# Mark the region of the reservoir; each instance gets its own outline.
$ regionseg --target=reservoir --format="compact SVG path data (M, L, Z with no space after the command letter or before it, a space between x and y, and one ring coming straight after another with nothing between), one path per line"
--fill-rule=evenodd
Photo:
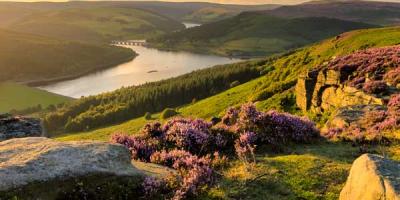
M225 57L210 55L205 55L186 52L181 52L163 51L142 46L124 46L130 48L139 54L136 58L129 62L101 71L71 80L56 83L39 87L40 88L55 93L76 98L84 96L94 95L115 90L125 86L139 85L148 82L152 82L177 76L200 69L211 67L216 65L232 63L241 61L238 59L233 59Z

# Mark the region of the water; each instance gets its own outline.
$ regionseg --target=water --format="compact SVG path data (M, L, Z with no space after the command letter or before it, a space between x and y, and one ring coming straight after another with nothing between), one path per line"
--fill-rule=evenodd
M210 67L216 65L238 62L241 60L211 55L204 55L185 52L171 52L158 50L140 46L126 46L127 48L131 48L139 54L134 60L111 68L84 76L73 80L65 81L40 87L39 88L55 93L67 96L78 98L82 96L96 95L101 93L115 90L124 86L131 86L165 79L188 73L194 70Z
M195 27L200 26L202 25L197 23L184 22L183 24L185 25L186 29Z

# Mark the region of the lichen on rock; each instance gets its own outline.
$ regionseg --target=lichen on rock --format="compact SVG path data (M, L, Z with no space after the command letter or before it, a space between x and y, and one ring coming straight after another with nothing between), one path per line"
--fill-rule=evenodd
M6 199L14 197L25 199L54 199L70 197L66 199L98 198L109 198L134 199L138 196L136 190L143 180L144 174L132 165L128 149L120 145L98 142L81 141L77 142L59 142L51 139L39 137L27 137L29 138L12 139L0 142L0 199Z

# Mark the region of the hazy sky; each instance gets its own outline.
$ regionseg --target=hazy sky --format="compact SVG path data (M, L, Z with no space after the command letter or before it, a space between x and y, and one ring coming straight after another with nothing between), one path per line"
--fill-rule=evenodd
M184 2L210 2L228 4L297 4L306 2L311 0L136 0L138 1L165 1ZM31 2L40 1L69 1L67 0L0 0L1 1L27 1ZM396 2L400 3L400 0L373 0L376 1L381 1ZM134 1L136 1L135 0L131 0ZM113 0L108 0L111 1Z

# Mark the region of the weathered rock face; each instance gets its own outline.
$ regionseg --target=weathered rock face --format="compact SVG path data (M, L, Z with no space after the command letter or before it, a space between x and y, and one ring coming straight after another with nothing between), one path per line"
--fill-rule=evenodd
M296 91L297 105L303 110L309 110L317 112L322 112L328 110L349 106L358 105L368 105L372 104L379 105L383 105L384 103L382 99L373 96L365 93L355 88L344 85L343 82L347 80L348 74L338 72L338 71L326 69L314 70L299 78L296 87Z
M400 200L400 163L382 157L377 155L364 154L354 162L345 186L341 192L340 196L340 200Z
M0 141L13 138L32 137L42 136L42 130L41 126L40 121L39 119L29 118L17 116L18 117L13 117L9 115L0 115Z
M29 138L12 139L0 142L0 199L7 199L15 196L22 199L134 199L138 197L136 189L141 183L144 175L132 165L129 152L124 146L98 142L58 142L51 139L39 137L27 137Z
M330 121L325 124L325 126L322 131L326 131L330 128L344 128L348 127L352 123L356 123L364 117L368 112L375 111L385 110L386 109L382 106L378 105L356 105L352 106L348 106L340 108L335 113L332 117Z

